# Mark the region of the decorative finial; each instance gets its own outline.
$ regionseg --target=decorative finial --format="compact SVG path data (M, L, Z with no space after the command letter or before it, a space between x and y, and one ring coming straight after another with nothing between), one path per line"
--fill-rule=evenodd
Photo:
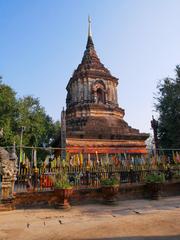
M92 37L91 24L91 19L89 15L88 17L88 37Z

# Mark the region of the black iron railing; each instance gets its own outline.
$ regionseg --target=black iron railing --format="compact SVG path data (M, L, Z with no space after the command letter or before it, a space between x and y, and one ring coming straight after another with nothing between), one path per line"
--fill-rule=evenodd
M17 174L17 178L15 182L15 192L38 191L46 191L53 190L54 185L53 180L57 174L63 170L67 175L69 181L76 189L83 188L99 188L101 180L109 178L114 177L119 180L120 184L127 183L143 183L147 175L151 173L164 173L166 180L172 180L173 176L180 175L180 166L178 163L177 165L151 166L130 166L126 167L122 166L118 167L113 166L99 167L74 167L54 168L49 171L49 169L43 171L39 169L35 171L30 174L27 172L23 171Z

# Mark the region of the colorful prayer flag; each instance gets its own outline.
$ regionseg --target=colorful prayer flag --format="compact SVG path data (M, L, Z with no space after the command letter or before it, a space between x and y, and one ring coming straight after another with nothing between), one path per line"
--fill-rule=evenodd
M37 165L37 151L35 147L33 150L33 160L34 166L36 169Z

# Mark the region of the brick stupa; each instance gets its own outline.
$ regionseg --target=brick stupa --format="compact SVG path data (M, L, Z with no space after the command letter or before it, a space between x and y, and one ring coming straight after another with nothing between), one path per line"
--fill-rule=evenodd
M71 149L72 153L76 149L77 151L107 153L120 153L124 152L131 153L146 153L146 148L145 141L149 135L144 133L140 133L139 130L130 127L124 120L125 111L118 104L117 91L118 79L111 75L110 71L102 64L96 53L91 32L91 24L89 19L88 38L86 48L81 63L80 63L70 79L67 86L66 111L66 145L67 149Z

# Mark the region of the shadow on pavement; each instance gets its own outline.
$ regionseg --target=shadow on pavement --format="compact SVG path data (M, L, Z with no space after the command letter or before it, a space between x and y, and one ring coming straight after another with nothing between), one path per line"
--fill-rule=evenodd
M85 239L88 240L180 240L180 235L177 235L173 236L142 236L126 237L114 237L110 238L112 237L98 238L99 237L95 238Z

